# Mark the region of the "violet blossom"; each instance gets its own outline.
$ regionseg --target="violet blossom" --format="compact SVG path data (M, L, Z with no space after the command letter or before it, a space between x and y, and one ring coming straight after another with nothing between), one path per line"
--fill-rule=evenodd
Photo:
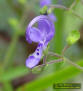
M39 64L41 57L42 59L43 53L43 52L46 48L48 44L50 41L50 39L51 41L53 37L55 32L54 29L55 31L54 26L54 25L51 19L49 19L49 17L45 15L42 15L35 17L29 24L27 27L26 32L26 40L30 43L34 42L38 43L38 45L34 53L29 56L26 61L26 65L28 68L32 68L36 66L37 64L38 66L38 62ZM36 27L33 26L37 23L39 25Z
M48 44L52 39L54 35L55 31L53 30L55 30L53 22L57 19L56 18L52 12L51 14L47 15L41 15L36 17L31 21L27 27L26 32L26 40L30 43L34 42L38 43L38 45L34 53L29 56L26 60L26 65L28 68L32 68L39 64L40 61L43 56L43 52L47 47ZM51 4L51 0L41 0L40 2L40 6L43 7L43 6ZM37 24L37 27L33 26L36 24Z

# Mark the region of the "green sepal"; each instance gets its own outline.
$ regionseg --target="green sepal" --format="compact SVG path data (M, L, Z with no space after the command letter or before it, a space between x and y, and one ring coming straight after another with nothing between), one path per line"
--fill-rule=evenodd
M39 66L41 65L37 66L31 69L32 73L37 74L43 71L45 66Z
M40 9L40 14L46 14L48 9L47 5L46 7L45 5L44 7Z

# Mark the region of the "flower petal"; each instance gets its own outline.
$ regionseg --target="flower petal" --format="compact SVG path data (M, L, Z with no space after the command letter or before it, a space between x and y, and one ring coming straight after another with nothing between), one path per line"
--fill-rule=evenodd
M56 30L54 29L54 25L51 19L50 20L48 16L42 15L36 17L36 18L33 19L29 24L27 28L26 33L27 36L26 36L26 39L31 39L29 41L39 42L43 40L44 42L46 41L49 42L53 37L55 32L54 30ZM38 37L38 36L36 37L35 35L33 35L34 33L32 33L32 35L30 34L30 31L32 31L33 30L33 27L35 23L38 23L39 21L40 25L38 25L39 27L38 29L36 27L33 32L35 31L41 31L37 33L37 36L39 34L40 37ZM34 40L38 38L40 38L38 40ZM34 38L33 36L35 36ZM40 32L42 32L40 33ZM31 29L32 29L32 30ZM32 35L33 35L33 36ZM28 38L27 37L28 37ZM43 38L43 39L42 39Z
M54 32L55 28L54 25L52 21L54 21L52 19L48 19L48 21L43 21L45 20L41 21L38 21L38 26L39 30L40 30L46 33L43 33L46 35L43 37L46 37L46 43L47 43L53 38L55 31ZM52 14L51 13L51 15L52 15Z
M29 68L33 68L34 67L39 63L40 59L38 59L33 56L29 56L29 57L26 61L26 66Z
M43 7L43 6L51 4L51 0L40 0L40 6Z
M26 31L26 41L30 43L31 45L32 41L29 36L28 31Z
M42 40L42 34L39 29L38 29L34 27L33 26L30 30L30 39L34 42L38 42Z
M42 32L43 32L46 33L44 32L49 33L50 31L50 25L49 27L48 23L45 22L47 21L39 21L38 23L38 27L41 31Z
M34 67L39 63L42 56L43 46L42 44L39 44L35 52L30 56L28 58L26 61L26 66L29 68L33 68Z
M55 22L56 20L56 18L54 14L52 13L48 15L51 20Z

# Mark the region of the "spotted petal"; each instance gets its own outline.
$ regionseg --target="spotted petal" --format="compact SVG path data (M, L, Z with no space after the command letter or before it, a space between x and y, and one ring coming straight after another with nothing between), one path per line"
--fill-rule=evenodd
M40 59L38 59L33 56L29 56L26 61L26 66L29 68L33 68L34 67L39 63Z
M36 66L37 64L38 66L38 62L39 63L42 56L43 46L40 44L39 44L35 52L27 58L26 62L26 66L29 68L32 68Z

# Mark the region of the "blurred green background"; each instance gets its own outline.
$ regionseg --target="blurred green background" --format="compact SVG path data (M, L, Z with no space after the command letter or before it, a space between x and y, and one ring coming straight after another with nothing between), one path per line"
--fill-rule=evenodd
M29 22L35 17L39 15L40 8L39 4L40 0L0 0L0 91L71 91L83 91L83 88L79 89L53 89L53 84L58 82L59 83L81 83L81 87L83 87L83 71L80 70L76 68L65 62L59 63L51 64L45 67L42 71L38 71L38 69L34 70L33 72L29 69L25 67L25 61L29 54L33 53L37 46L38 45L34 43L30 44L26 42L25 35L26 28ZM71 11L65 11L61 9L54 9L54 13L56 17L57 21L55 23L55 28L56 32L55 36L51 42L50 45L50 49L48 50L61 54L61 53L62 50L66 44L66 38L70 31L75 30L76 30L80 31L80 35L81 35L80 39L77 43L73 45L66 51L65 55L69 58L74 62L80 64L82 67L83 65L83 19L81 19L78 17L72 14ZM81 0L77 0L77 3L73 9L79 16L83 17L83 3ZM52 0L53 4L59 4L69 8L75 0ZM53 59L57 59L53 57L49 58L48 56L47 61L51 61Z

